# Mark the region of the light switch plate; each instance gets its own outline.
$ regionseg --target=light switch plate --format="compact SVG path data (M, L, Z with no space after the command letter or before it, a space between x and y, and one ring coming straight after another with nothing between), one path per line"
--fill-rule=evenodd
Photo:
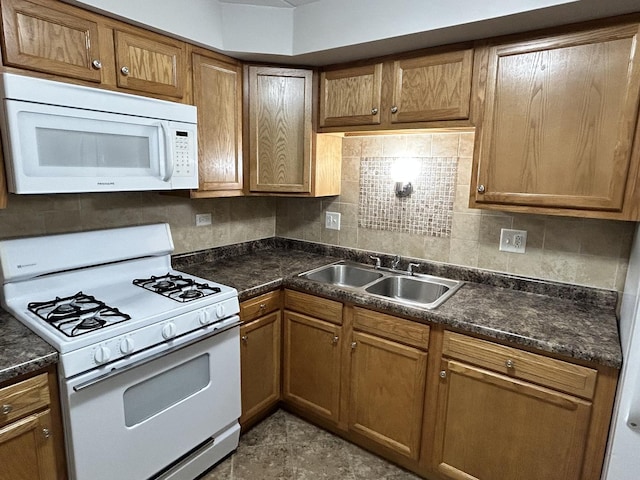
M502 251L517 253L525 253L526 246L527 232L523 230L501 229L500 242L499 250Z
M340 230L341 214L337 212L326 212L325 223L325 228L330 229L336 230Z

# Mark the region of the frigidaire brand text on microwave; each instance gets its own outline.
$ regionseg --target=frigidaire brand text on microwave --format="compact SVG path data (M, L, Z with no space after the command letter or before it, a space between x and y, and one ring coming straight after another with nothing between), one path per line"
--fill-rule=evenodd
M197 109L193 106L104 90L4 73L0 77L0 92L2 96L2 113L0 123L9 191L20 194L187 189L198 188L197 146Z

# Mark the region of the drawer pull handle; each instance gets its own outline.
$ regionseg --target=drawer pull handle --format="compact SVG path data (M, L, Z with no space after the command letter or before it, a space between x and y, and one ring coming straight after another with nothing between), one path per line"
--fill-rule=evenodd
M332 340L332 344L334 344L334 345L338 343L339 339L338 335L334 336Z
M50 430L47 428L43 428L42 431L43 437L46 439L50 438L51 434Z
M439 376L444 379L445 377L446 379L447 373L445 370L442 370L441 372L440 370Z
M261 310L264 310L266 308L266 304L265 303L261 303L259 306L260 311Z
M508 359L507 361L506 359L505 366L509 369L511 369L515 367L515 364L513 360L512 359Z
M12 405L8 404L4 404L6 405L2 405L1 411L3 415L8 415L13 409Z

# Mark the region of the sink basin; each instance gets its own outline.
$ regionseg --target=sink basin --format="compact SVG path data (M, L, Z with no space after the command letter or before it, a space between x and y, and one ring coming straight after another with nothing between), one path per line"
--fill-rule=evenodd
M301 277L311 280L338 286L357 287L361 287L370 283L382 277L382 273L377 271L359 267L349 264L333 264L301 275Z
M427 308L434 308L439 305L452 295L462 284L461 282L433 277L424 276L420 277L410 276L391 276L382 279L364 289L368 293L392 299L405 303L415 304Z
M424 274L411 274L396 270L384 268L377 269L372 266L346 261L324 266L298 275L306 279L339 287L362 293L380 297L392 302L409 305L417 308L433 309L440 305L455 293L462 286L464 282L437 277Z

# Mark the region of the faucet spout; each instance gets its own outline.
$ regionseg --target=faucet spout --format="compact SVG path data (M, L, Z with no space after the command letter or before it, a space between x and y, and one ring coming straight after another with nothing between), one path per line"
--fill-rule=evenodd
M392 269L396 270L398 266L401 260L401 259L400 255L395 255L394 259L392 263Z

